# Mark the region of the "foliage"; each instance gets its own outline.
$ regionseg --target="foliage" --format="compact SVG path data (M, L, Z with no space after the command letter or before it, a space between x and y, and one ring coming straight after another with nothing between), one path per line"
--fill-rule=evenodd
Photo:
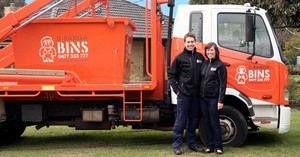
M296 65L290 64L288 66L287 64L288 70L289 75L300 75L300 67Z
M25 5L25 0L0 0L0 17L3 17L4 15L4 7L10 6L10 3L14 3L16 7L21 7Z
M297 56L300 56L300 34L299 30L296 30L295 28L294 32L290 32L293 34L287 42L285 42L284 49L284 53L285 55L288 59L290 64L292 65L296 65L297 63Z
M298 0L190 0L189 4L238 4L242 5L246 3L250 3L253 5L264 9L267 10L272 20L272 23L273 27L295 27L300 28L300 19L299 21L300 13L300 1Z
M283 47L284 51L283 52L288 60L289 62L288 68L290 76L291 75L300 75L300 67L296 65L297 63L297 56L300 56L300 34L299 30L295 29L294 30L292 33L290 30L290 32L292 35L285 43Z
M289 89L290 93L289 94L289 98L290 106L294 108L296 107L300 108L300 88L299 90L300 86L299 87L300 83L300 75L290 75L289 78Z

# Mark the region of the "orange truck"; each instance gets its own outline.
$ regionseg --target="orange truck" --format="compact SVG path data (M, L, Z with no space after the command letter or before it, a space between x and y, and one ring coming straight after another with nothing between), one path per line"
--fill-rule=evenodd
M174 0L151 0L151 11L146 4L145 13L150 15L151 28L146 27L146 46L146 61L147 73L150 77L151 81L130 81L131 50L133 39L133 33L136 29L136 25L127 17L110 17L110 10L108 0L84 0L56 18L39 19L38 17L66 0L61 0L50 6L49 5L53 0L36 0L17 11L9 14L0 20L0 38L1 42L11 37L13 43L0 50L0 135L7 137L19 137L24 131L26 127L34 125L37 129L52 125L65 125L80 130L108 130L120 125L131 125L133 129L147 129L172 130L176 113L176 97L166 80L165 59L169 68L173 58L183 50L183 35L188 32L194 32L197 37L196 45L198 52L204 53L205 44L211 41L216 42L220 48L221 59L226 63L228 72L228 81L224 109L221 110L220 121L222 128L224 146L241 146L246 139L249 128L256 131L260 127L278 129L280 134L289 130L291 110L288 106L288 80L287 61L284 56L265 10L245 4L244 6L234 5L183 5L178 7L176 18L172 27L172 17L169 22L169 39L167 60L165 57L165 48L162 43L162 29L160 5L167 4L170 8L170 18L173 13ZM106 7L106 17L95 17L95 8ZM72 18L87 9L91 17ZM199 132L201 139L205 141L202 125L200 124ZM37 15L36 10L43 9ZM151 32L151 37L149 45L149 32Z

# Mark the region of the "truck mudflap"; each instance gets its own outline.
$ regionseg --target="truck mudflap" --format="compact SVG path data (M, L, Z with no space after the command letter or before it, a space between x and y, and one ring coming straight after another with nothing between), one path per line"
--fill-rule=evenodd
M279 119L280 117L279 122L279 129L278 133L280 134L284 133L288 131L290 127L291 112L291 108L287 106L281 105L279 106L280 110L279 117L280 115Z

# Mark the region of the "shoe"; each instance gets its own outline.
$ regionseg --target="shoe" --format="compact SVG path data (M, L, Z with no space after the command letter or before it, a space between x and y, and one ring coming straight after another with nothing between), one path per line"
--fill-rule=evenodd
M196 152L204 152L204 149L201 148L197 146L193 146L195 147L190 147L189 150Z
M217 151L217 155L219 155L223 154L223 151L219 149L217 149L216 153Z
M206 153L211 153L215 151L212 149L207 149L203 152Z
M178 148L174 148L173 151L175 155L181 155L182 153L182 152L179 146Z

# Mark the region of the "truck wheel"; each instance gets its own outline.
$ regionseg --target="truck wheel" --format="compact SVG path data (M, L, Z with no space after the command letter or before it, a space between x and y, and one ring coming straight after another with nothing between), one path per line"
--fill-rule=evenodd
M24 132L26 128L26 126L21 126L17 128L13 128L8 131L8 136L11 138L19 138Z
M20 137L22 135L26 128L26 126L22 125L20 125L20 126L1 129L0 133L0 137L8 139L16 139Z
M223 146L232 147L240 147L245 141L247 137L248 132L248 128L247 123L243 114L233 107L224 105L224 107L220 112L220 121L222 133L223 142ZM202 141L206 146L206 137L204 127L204 121L202 117L201 116L200 120L199 133Z

